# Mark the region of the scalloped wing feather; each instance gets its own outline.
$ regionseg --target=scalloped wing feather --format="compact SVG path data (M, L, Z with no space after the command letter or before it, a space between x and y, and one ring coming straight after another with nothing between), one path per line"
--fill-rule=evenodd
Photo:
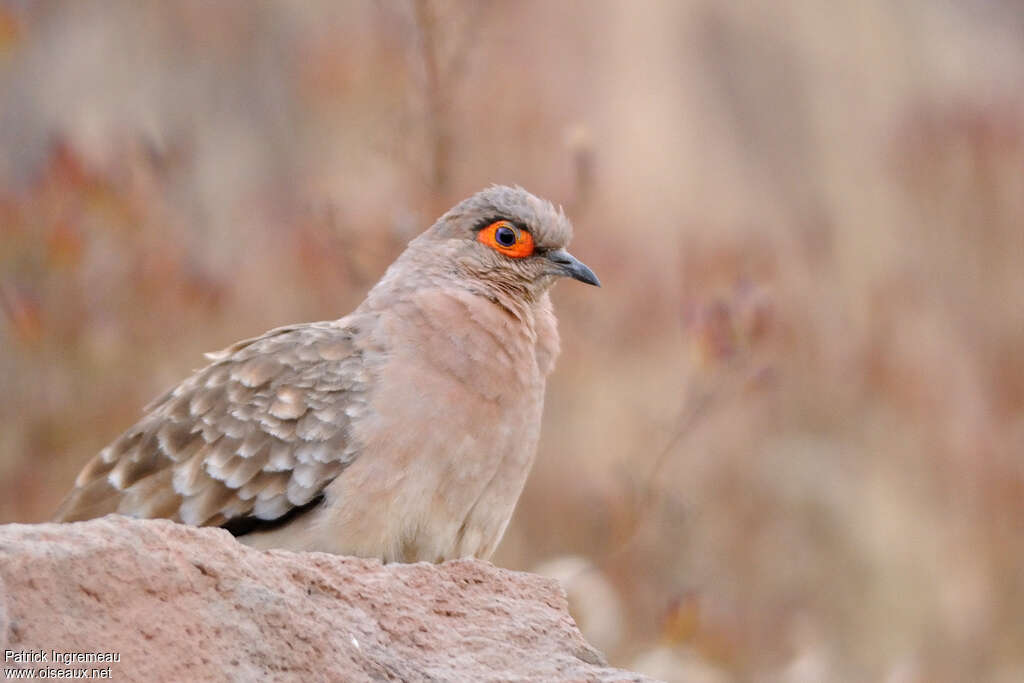
M114 512L139 517L164 517L195 525L218 525L247 515L271 521L312 500L360 454L349 426L367 410L369 377L363 337L350 317L338 321L286 326L207 355L213 362L147 406L145 416L87 464L55 517L56 521L76 521Z

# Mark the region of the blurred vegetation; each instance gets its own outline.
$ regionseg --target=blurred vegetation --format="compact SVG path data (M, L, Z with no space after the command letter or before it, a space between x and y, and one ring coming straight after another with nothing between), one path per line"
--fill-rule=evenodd
M200 2L8 2L0 9L0 521L43 521L50 515L86 459L131 424L147 401L203 362L201 353L289 322L340 317L352 309L403 246L451 203L492 182L517 183L565 205L578 229L572 250L602 277L601 291L564 283L556 288L564 351L550 384L539 459L496 562L525 570L568 554L602 585L569 596L622 622L595 635L615 663L676 680L1012 681L1024 678L1024 69L1024 11L1018 2L662 2Z

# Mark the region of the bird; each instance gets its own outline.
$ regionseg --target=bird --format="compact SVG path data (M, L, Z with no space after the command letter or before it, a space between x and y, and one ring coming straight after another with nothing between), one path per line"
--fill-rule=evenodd
M189 525L224 527L241 542L254 548L325 552L379 559L384 562L434 562L471 557L489 560L503 535L531 470L538 446L546 382L561 348L549 289L564 277L600 287L596 273L566 250L574 230L563 210L517 186L492 185L455 205L407 245L354 311L340 319L283 326L206 355L210 362L144 408L142 418L86 463L53 520L60 522L81 521L114 513L140 518L166 518Z

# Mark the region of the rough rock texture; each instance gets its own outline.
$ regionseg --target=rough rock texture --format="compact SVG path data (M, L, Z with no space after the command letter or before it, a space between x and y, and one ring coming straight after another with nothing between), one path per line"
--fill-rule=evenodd
M484 562L463 560L441 564L393 564L317 553L261 552L239 544L225 530L189 527L162 520L136 520L113 516L78 524L0 525L0 625L7 624L0 635L0 651L47 653L49 662L27 666L59 668L109 666L113 681L258 680L345 681L378 680L549 680L642 681L642 676L606 667L601 654L585 642L567 612L565 596L555 582L533 575L502 570ZM55 664L52 651L119 653L120 662ZM4 667L16 666L8 654Z

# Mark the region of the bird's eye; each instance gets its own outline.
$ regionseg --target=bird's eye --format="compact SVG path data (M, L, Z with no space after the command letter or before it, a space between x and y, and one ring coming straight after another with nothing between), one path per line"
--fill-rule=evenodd
M534 251L534 242L531 233L527 230L518 228L507 220L498 220L479 231L477 238L480 242L511 258L524 258L532 255Z
M495 230L495 241L499 243L501 246L510 247L514 245L516 241L515 231L509 227L501 226Z

